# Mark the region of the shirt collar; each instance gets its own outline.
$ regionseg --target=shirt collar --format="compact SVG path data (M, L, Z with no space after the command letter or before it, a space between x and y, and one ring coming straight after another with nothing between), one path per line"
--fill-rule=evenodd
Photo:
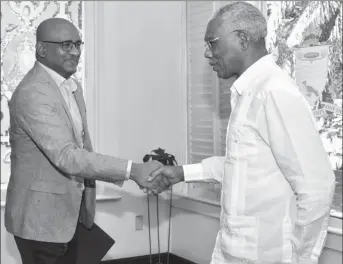
M240 96L242 94L244 90L249 84L249 83L259 75L266 72L267 70L267 66L271 65L275 65L274 59L272 55L273 54L269 54L264 56L251 65L233 84L231 88L231 89L235 88L237 92Z
M59 88L60 88L63 83L69 83L70 90L71 92L75 92L77 90L77 86L74 81L73 83L73 78L69 77L71 78L66 79L62 76L56 72L40 62L38 62L40 66L41 66L45 69L55 82Z

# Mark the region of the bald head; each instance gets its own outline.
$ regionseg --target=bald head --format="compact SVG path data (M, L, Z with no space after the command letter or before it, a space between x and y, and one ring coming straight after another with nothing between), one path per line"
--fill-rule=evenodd
M61 18L50 18L46 20L45 20L39 24L37 28L36 37L37 42L40 41L64 41L68 40L66 38L70 37L70 33L78 34L78 31L76 27L69 21L65 19Z
M67 79L76 72L81 52L82 43L78 29L68 20L61 18L51 18L46 20L45 20L37 27L36 38L37 41L36 46L36 56L37 60Z

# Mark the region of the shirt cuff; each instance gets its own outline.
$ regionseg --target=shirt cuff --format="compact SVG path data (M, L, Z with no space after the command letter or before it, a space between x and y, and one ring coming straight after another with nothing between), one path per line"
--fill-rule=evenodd
M127 169L125 177L125 180L129 180L130 178L132 164L132 160L129 160L128 162Z
M183 165L184 176L184 180L185 182L190 181L197 181L202 179L203 177L203 173L204 171L203 166L200 162L199 164L195 164Z

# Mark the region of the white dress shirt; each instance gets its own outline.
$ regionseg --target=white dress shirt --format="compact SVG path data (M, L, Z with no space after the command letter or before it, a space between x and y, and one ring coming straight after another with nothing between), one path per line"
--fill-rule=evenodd
M330 208L335 186L335 177L317 130L309 105L298 89L295 81L276 65L271 55L266 55L251 66L234 82L231 88L232 94L231 103L232 110L227 130L225 157L211 157L198 164L183 165L185 182L201 181L208 182L218 182L222 183L220 229L217 236L211 264L234 264L239 263L272 264L290 263L294 264L317 263L326 239Z

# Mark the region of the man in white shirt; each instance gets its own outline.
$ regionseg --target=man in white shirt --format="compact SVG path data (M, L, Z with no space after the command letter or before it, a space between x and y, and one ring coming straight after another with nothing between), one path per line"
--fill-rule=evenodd
M227 130L226 149L226 157L213 157L205 159L199 164L179 166L166 166L153 172L150 180L161 174L173 184L182 181L190 182L197 181L222 183L220 227L212 257L211 264L236 264L240 263L271 264L290 263L294 264L317 263L326 238L330 210L335 184L334 174L315 126L309 106L293 80L276 64L265 48L265 38L267 34L266 20L257 8L245 2L234 2L220 9L208 23L205 39L207 45L205 56L219 78L227 79L234 76L238 77L231 88L231 106L232 110Z

